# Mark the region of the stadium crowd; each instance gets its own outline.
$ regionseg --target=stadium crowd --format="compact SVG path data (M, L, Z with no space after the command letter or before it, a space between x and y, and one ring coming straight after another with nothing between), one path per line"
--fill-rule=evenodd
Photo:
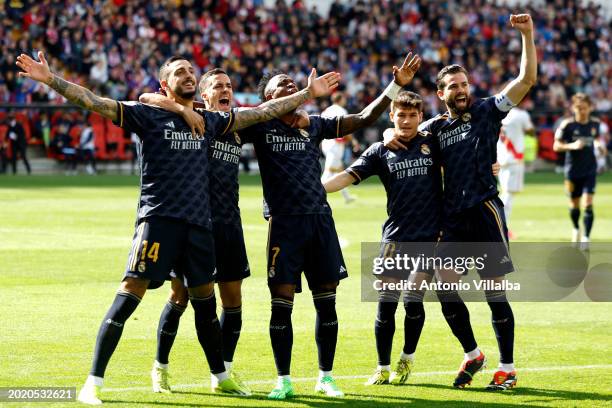
M135 100L140 93L158 89L157 68L169 55L180 54L190 58L200 72L219 66L229 73L237 92L254 95L258 79L268 70L281 67L304 86L309 67L316 66L320 72L335 70L342 73L349 111L354 111L370 103L392 76L390 66L407 50L417 50L423 59L423 66L412 87L423 95L426 117L441 111L442 105L435 93L435 75L441 67L450 63L464 64L470 70L474 96L490 95L516 74L521 49L520 38L509 26L508 17L513 10L505 5L482 0L453 0L446 2L421 0L406 2L402 0L342 2L335 0L326 16L321 16L314 7L308 8L300 1L278 0L274 8L265 8L262 0L179 0L175 2L135 0L57 0L0 2L0 103L60 102L62 98L51 89L16 76L15 57L24 50L46 50L51 66L67 79L91 88L94 92L120 100ZM534 18L540 70L537 87L531 92L533 110L558 112L541 120L550 126L575 92L585 92L593 98L596 111L605 112L611 109L610 20L605 18L599 6L571 0L546 0L544 6L528 5L527 10ZM259 101L236 94L238 102L252 104ZM326 106L310 106L315 111Z

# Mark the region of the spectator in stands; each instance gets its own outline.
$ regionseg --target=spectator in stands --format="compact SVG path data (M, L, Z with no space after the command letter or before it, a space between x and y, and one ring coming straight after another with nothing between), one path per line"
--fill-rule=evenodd
M9 113L8 120L8 129L7 133L11 146L11 161L13 174L17 174L17 160L20 155L26 168L27 174L31 174L31 168L28 160L26 151L27 145L26 134L22 124L18 122L14 113Z
M92 175L97 173L95 157L95 146L94 133L91 125L86 121L82 121L80 125L82 128L80 136L80 140L78 149L79 151L79 156L86 165L86 172Z
M66 126L60 126L51 143L51 148L66 162L66 175L76 175L77 159L77 150L73 147L73 143L72 139L69 135L69 128Z

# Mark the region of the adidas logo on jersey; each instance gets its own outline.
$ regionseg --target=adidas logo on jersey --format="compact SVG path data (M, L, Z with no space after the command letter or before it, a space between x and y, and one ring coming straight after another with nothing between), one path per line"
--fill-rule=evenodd
M510 258L506 255L500 260L500 264L508 263L511 262Z
M175 126L173 121L169 121L171 122L167 122L165 125L165 126L170 128L175 129Z
M345 273L347 272L346 268L342 265L341 264L339 271L339 273Z

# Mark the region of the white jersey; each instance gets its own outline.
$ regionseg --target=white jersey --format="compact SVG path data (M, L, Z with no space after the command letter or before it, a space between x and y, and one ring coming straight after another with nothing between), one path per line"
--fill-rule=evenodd
M325 169L333 169L333 171L341 171L343 168L343 158L345 146L345 141L343 137L339 138L333 139L323 139L321 147L326 158L325 165ZM348 114L347 110L341 106L334 104L325 109L322 113L320 117L328 118L332 118Z
M526 111L515 106L502 121L502 127L500 137L497 146L497 159L501 166L516 163L522 161L525 147L524 139L526 130L534 128L533 124L527 111Z

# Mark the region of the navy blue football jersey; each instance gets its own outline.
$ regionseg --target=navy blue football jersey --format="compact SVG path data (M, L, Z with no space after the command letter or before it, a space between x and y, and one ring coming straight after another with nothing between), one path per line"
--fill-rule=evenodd
M214 223L240 225L241 223L239 204L239 184L238 179L240 155L241 157L242 144L239 135L235 132L229 132L213 136L210 140L209 151L210 164L209 168L212 218Z
M564 169L566 178L578 178L595 175L597 168L594 143L599 134L600 121L591 118L587 123L582 124L577 122L572 118L564 120L559 126L555 134L555 138L566 143L571 143L580 139L584 141L584 147L579 150L573 150L565 152L565 164Z
M322 139L339 137L340 117L332 118L322 118L318 116L310 116L310 126L306 129L294 129L280 120L276 119L254 125L246 129L240 130L239 134L244 143L253 142L258 161L262 180L264 199L264 216L308 214L330 214L331 210L326 198L326 193L321 182L321 166L319 160L320 154L319 145Z
M407 150L390 151L380 141L370 146L346 171L356 179L354 185L373 175L378 175L386 191L387 197L387 210L388 218L383 225L382 242L421 242L430 241L439 235L441 211L443 200L440 155L437 140L429 134L420 132L406 144Z
M438 141L440 147L444 179L445 213L455 213L473 207L479 203L498 194L496 180L492 173L491 167L497 156L496 147L501 127L501 121L508 113L498 110L494 96L483 99L475 99L466 112L455 118L451 118L448 112L437 116L421 124L419 130L430 132Z
M234 116L230 113L201 111L206 121L206 130L204 136L193 135L189 126L179 115L152 106L134 102L118 102L118 117L115 124L138 135L141 141L141 148L139 152L141 167L141 182L138 215L139 220L150 216L162 216L175 218L211 229L211 217L209 197L208 154L208 140L214 135L222 135L230 129L233 123Z

